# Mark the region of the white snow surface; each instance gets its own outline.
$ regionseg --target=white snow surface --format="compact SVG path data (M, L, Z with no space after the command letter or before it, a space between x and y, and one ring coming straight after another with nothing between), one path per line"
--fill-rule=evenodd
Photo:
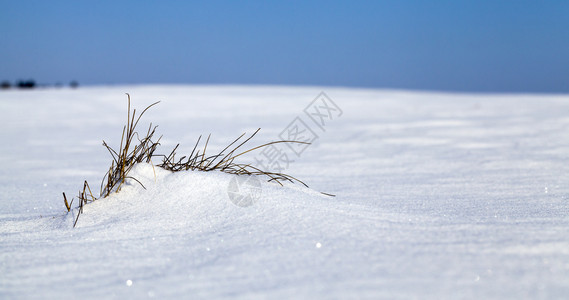
M94 87L0 92L1 145L0 152L0 298L201 298L284 299L288 298L453 299L562 299L569 295L569 95L507 95L442 93L322 87L150 85ZM163 101L148 111L141 121L141 132L153 121L163 139L158 152L165 154L181 142L180 155L188 155L200 134L213 134L207 149L220 150L242 133L263 129L248 145L254 146L274 140L298 116L319 136L285 171L307 183L311 189L262 181L260 197L248 208L232 204L227 189L235 174L191 171L172 173L148 164L137 165L131 174L145 186L129 179L120 192L86 206L74 229L74 212L67 214L61 193L74 196L87 179L95 191L112 160L101 140L118 149L126 112L126 91L138 111L157 100ZM319 129L303 111L322 90L343 111ZM243 159L253 161L258 152ZM320 191L338 195L330 198Z

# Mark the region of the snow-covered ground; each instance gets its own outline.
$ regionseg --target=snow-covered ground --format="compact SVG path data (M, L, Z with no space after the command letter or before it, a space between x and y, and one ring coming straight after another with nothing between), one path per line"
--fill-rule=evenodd
M0 298L86 297L145 298L278 298L489 299L560 299L569 296L569 95L518 95L454 94L317 87L182 86L117 86L0 92L0 180ZM144 115L141 130L153 121L163 138L160 153L168 152L181 142L180 155L189 154L199 134L213 134L207 149L219 150L241 134L263 128L249 145L254 146L295 133L314 142L303 148L278 148L281 166L287 166L285 172L306 182L312 189L290 184L283 187L263 181L251 184L224 173L181 172L172 174L145 164L136 167L131 175L144 183L146 190L132 180L118 193L87 206L74 229L72 214L66 214L61 193L76 195L86 179L96 191L112 159L101 143L103 139L117 149L126 115L126 92L131 93L133 106L140 110L157 100L163 101ZM235 205L235 181L240 191L253 199L253 205ZM275 157L258 151L244 158L245 163ZM331 198L318 192L337 194Z

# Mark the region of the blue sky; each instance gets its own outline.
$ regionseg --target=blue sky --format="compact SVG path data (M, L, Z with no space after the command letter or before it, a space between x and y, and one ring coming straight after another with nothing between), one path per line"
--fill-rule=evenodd
M41 83L68 82L75 79L81 84L183 83L200 84L259 84L314 85L480 92L569 92L569 1L262 1L29 1L0 1L0 80L34 79Z

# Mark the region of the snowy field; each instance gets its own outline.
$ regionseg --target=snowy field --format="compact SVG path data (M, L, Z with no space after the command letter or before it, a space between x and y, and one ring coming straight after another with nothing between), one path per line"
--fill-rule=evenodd
M118 86L0 92L0 165L0 298L243 298L284 299L289 298L456 299L567 299L569 288L569 95L515 95L453 94L316 87L195 86ZM131 94L133 106L140 110L157 100L163 101L146 113L141 122L142 131L152 122L163 137L159 153L165 154L181 142L180 155L188 155L199 135L213 134L207 149L220 150L242 133L262 129L248 146L274 141L294 131L314 143L305 147L275 149L284 171L308 183L310 190L296 184L283 187L263 181L247 186L232 175L216 172L170 172L139 164L131 175L141 181L147 190L131 180L118 194L86 206L74 229L72 212L67 215L61 192L75 196L87 179L98 195L100 182L112 159L102 144L102 139L118 149L127 109L126 91ZM235 205L235 182L241 183L238 195L249 195L253 205ZM242 160L246 162L275 157L258 150ZM323 90L329 98L316 98ZM337 194L331 198L318 192Z

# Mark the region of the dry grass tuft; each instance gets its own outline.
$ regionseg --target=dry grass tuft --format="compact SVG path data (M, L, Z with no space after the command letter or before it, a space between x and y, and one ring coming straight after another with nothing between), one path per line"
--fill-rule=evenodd
M77 215L73 226L75 227L80 216L83 212L83 206L96 200L104 198L120 190L126 179L131 179L137 182L144 188L141 182L135 178L128 175L135 164L141 162L152 163L152 157L162 157L162 162L156 166L174 172L192 170L208 172L213 171L219 171L231 174L265 176L269 182L273 181L281 185L285 182L296 182L308 187L304 182L292 176L282 173L269 172L257 168L249 164L235 163L236 158L253 151L277 143L294 143L309 144L301 141L277 141L268 143L245 150L239 150L259 132L260 128L248 137L244 138L246 134L242 134L221 151L213 155L206 155L207 148L211 135L209 135L202 149L200 145L201 135L198 139L190 155L177 159L176 154L179 144L167 155L159 155L153 154L159 145L160 137L154 141L153 138L157 127L151 124L142 138L136 130L138 123L145 112L160 102L155 102L144 109L137 118L135 108L131 112L130 97L128 93L128 104L127 123L123 128L120 147L118 153L103 140L103 145L109 152L113 159L110 166L101 183L99 198L94 196L88 183L85 180L83 188L76 197L79 201ZM64 201L67 211L71 211L74 198L69 203L65 194L63 193Z
M236 163L235 159L240 156L252 151L277 143L297 143L308 144L304 142L294 141L279 141L267 143L241 152L236 151L242 146L253 138L260 130L259 128L250 136L237 145L231 148L245 136L245 132L217 154L209 156L205 155L210 136L208 136L202 151L197 150L201 137L199 137L191 153L188 157L184 156L178 159L175 158L177 149L179 144L174 148L168 156L164 156L163 162L157 166L174 172L178 171L193 170L203 171L207 172L216 170L231 174L242 175L255 175L269 177L268 181L274 181L281 185L285 181L300 183L308 187L305 183L287 174L270 172L261 170L249 164Z

